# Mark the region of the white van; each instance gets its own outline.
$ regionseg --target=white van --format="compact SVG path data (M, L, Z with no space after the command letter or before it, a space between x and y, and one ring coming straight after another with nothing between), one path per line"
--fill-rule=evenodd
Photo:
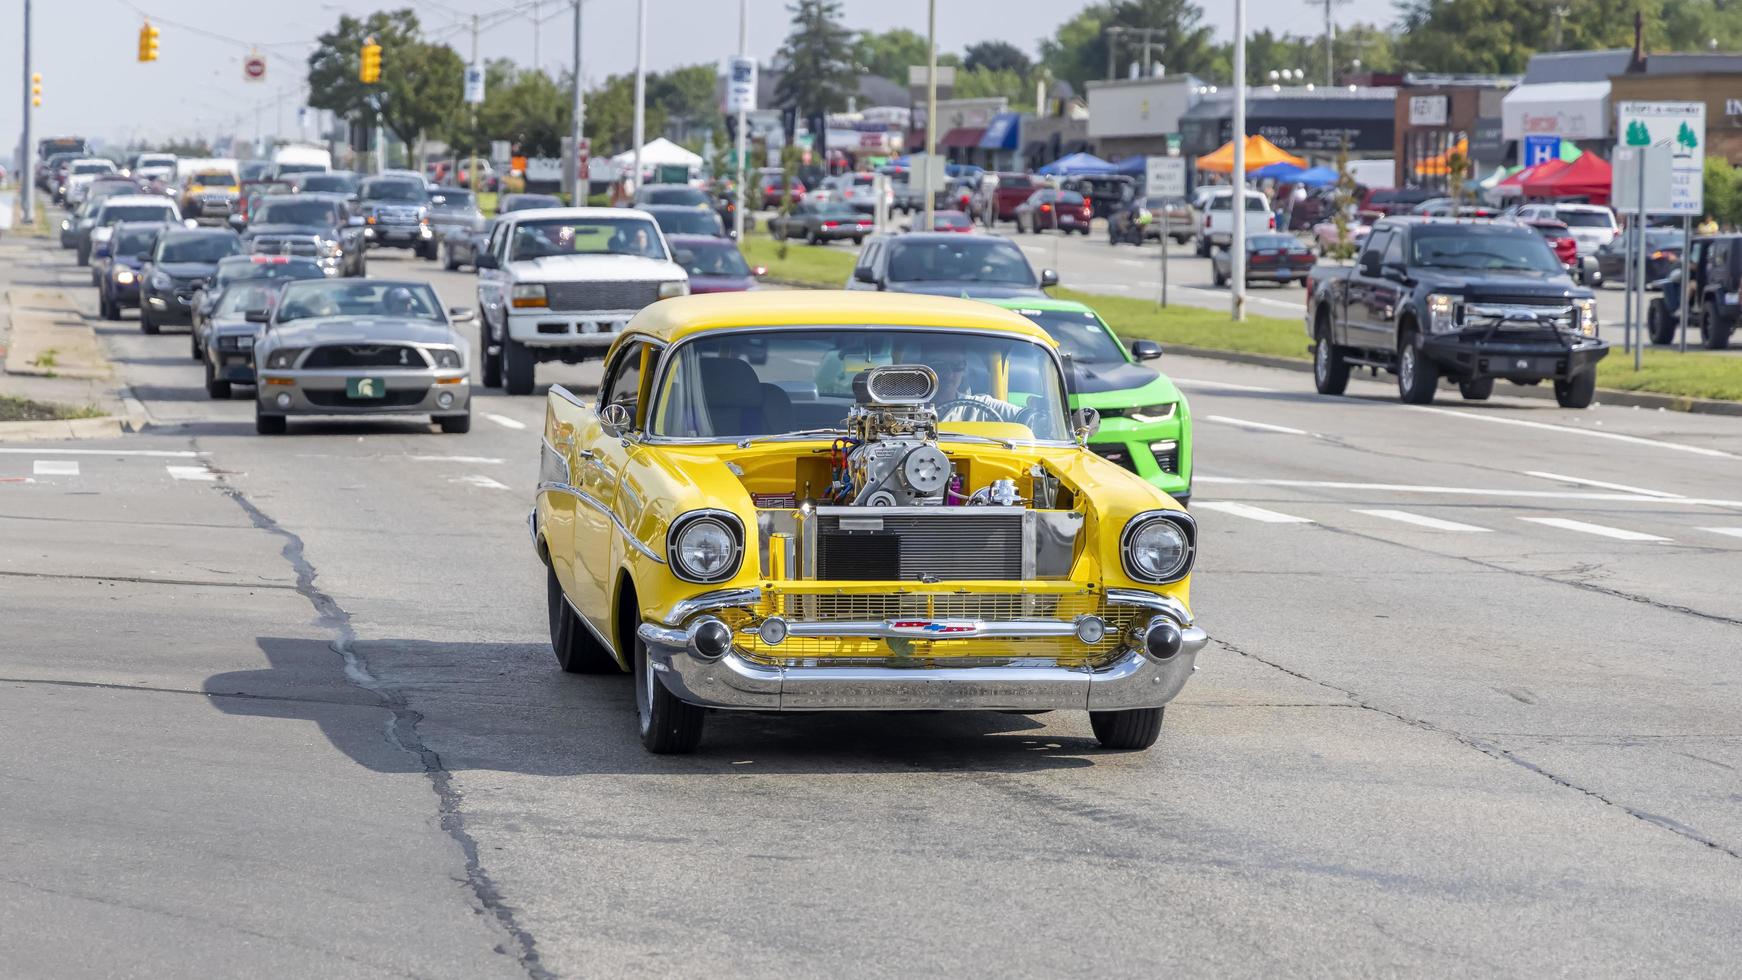
M329 172L332 168L332 157L330 151L321 147L302 145L288 145L278 148L273 155L272 177L281 179L291 174L309 172Z

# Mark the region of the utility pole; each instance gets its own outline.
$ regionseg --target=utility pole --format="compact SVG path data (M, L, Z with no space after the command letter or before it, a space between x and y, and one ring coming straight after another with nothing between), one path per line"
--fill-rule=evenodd
M645 42L647 19L646 0L638 0L636 68L634 91L635 101L633 123L633 189L638 191L641 183L642 167L642 149L645 137Z
M1316 8L1322 5L1325 26L1324 41L1326 64L1325 84L1329 87L1335 85L1335 73L1336 63L1334 51L1336 32L1334 17L1334 8L1345 4L1349 0L1307 0L1308 4Z
M735 185L734 238L741 243L744 237L744 226L747 134L747 114L745 101L740 99L736 119L736 176ZM740 0L739 9L739 58L748 58L748 28L749 0ZM756 95L753 86L751 96Z
M467 175L467 181L475 203L480 187L477 145L478 132L477 121L477 108L474 103L471 107L472 138L468 141L471 145L471 153ZM471 66L479 66L479 15L472 14L472 25Z
M1231 316L1236 322L1245 320L1246 250L1245 220L1246 64L1246 0L1235 0L1234 19L1233 79L1234 85L1232 126L1233 156L1230 259Z
M573 108L571 124L571 146L576 154L575 169L576 178L571 189L571 205L577 206L584 205L588 196L589 181L579 171L579 150L583 136L585 115L584 88L582 77L582 0L573 0L573 47L572 58Z
M533 40L533 50L532 65L535 70L540 69L541 65L540 56L541 25L540 18L540 9L542 5L540 0L533 0L532 5ZM474 15L474 31L476 31L477 15ZM474 61L476 61L476 54L474 50Z
M1124 28L1117 26L1110 26L1105 31L1108 41L1108 57L1107 80L1112 81L1116 80L1117 54L1118 39Z
M31 32L32 0L23 0L23 27L22 31L23 47L21 92L22 96L22 129L19 156L20 201L21 219L27 225L34 225L34 161L35 151L32 130L33 100L33 75L31 57Z
M924 189L924 231L934 230L935 194L932 187L933 175L937 169L937 162L935 158L937 134L937 76L936 10L937 0L928 0L928 50L926 136L926 163Z

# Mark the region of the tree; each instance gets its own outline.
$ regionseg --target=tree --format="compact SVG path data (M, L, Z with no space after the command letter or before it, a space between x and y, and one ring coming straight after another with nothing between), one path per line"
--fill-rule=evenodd
M375 13L361 20L344 14L334 30L318 37L316 50L308 57L309 106L352 118L369 119L378 111L386 128L408 145L418 142L424 133L450 126L462 106L464 63L450 47L422 41L418 19L411 9ZM365 38L372 36L382 48L382 75L379 84L365 85L358 78L358 63Z
M792 14L792 29L779 52L779 57L786 67L775 92L778 104L794 106L805 116L845 109L849 95L857 89L853 58L852 33L842 24L840 0L797 0L787 8Z
M963 57L962 67L970 71L983 70L994 72L1007 71L1026 77L1033 66L1032 60L1020 49L1007 42L994 40L982 42L968 46Z
M978 69L959 69L956 74L953 93L956 98L976 98L1005 97L1013 106L1033 107L1034 88L1028 78L1012 70Z
M1350 217L1354 209L1358 185L1349 168L1348 148L1346 140L1339 150L1336 160L1337 180L1334 200L1333 221L1337 231L1337 242L1327 250L1332 257L1345 261L1353 257L1357 249L1350 236Z
M1075 17L1061 25L1053 38L1041 41L1041 59L1056 78L1066 80L1080 91L1088 80L1106 78L1109 56L1108 26L1155 29L1150 42L1156 58L1173 74L1191 73L1212 76L1220 61L1220 53L1213 40L1213 29L1202 24L1203 10L1192 0L1111 0L1090 5ZM1119 66L1128 65L1134 55L1131 43L1121 41L1118 46Z
M1704 202L1703 211L1728 228L1742 227L1742 170L1733 167L1722 157L1709 155L1704 160L1703 182Z
M928 64L926 38L907 28L896 28L882 33L864 32L859 34L853 46L853 61L857 70L905 84L909 67Z
M1531 54L1548 47L1551 37L1552 5L1529 0L1407 0L1400 4L1398 21L1402 59L1409 66L1426 71L1476 73L1522 73Z

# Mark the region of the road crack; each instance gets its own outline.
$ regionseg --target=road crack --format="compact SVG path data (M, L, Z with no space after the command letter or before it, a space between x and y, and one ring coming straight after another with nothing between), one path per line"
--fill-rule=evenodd
M1339 693L1360 709L1373 712L1411 727L1450 739L1497 760L1509 763L1548 780L1558 786L1574 791L1615 809L1637 820L1667 831L1741 861L1742 852L1704 835L1696 829L1669 818L1631 806L1575 782L1497 744L1418 718L1374 704L1354 691L1314 677L1235 646L1223 639L1216 638L1211 641L1223 649L1293 677Z
M281 554L297 576L295 588L317 612L317 624L334 635L329 647L343 660L345 676L353 685L371 693L392 716L387 735L392 744L418 760L437 797L440 827L462 849L467 885L477 906L507 932L509 945L498 944L495 951L514 958L531 979L542 980L554 976L541 964L534 936L517 922L515 913L481 863L477 842L467 830L462 810L463 796L437 753L423 742L417 728L423 716L409 706L403 694L381 683L356 648L357 637L348 611L317 585L317 570L307 558L303 541L250 501L240 489L229 485L218 488L241 508L256 528L284 541Z

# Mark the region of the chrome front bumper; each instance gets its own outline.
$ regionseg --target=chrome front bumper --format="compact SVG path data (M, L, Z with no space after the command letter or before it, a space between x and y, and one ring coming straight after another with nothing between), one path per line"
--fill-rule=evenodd
M650 665L672 693L689 703L716 708L760 710L1124 710L1165 705L1177 695L1195 668L1195 657L1209 639L1204 631L1160 612L1176 624L1183 639L1178 653L1161 660L1133 646L1122 647L1113 661L1099 667L1020 661L984 666L938 666L943 660L886 666L775 666L751 661L735 647L716 659L697 653L694 630L643 624L637 633L647 648Z

